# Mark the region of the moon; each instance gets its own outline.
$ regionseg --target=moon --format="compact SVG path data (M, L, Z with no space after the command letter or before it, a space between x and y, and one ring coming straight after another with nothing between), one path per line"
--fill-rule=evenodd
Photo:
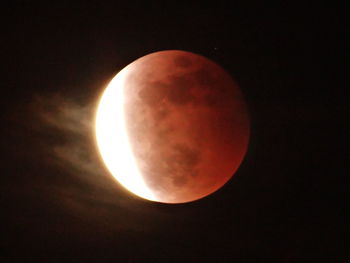
M208 196L223 186L237 171L247 151L250 132L250 122L246 104L239 86L224 69L214 62L200 55L185 51L175 50L167 50L149 54L134 61L119 72L112 80L103 93L98 106L96 116L96 140L102 159L110 172L120 184L135 195L148 200L165 203L186 203Z

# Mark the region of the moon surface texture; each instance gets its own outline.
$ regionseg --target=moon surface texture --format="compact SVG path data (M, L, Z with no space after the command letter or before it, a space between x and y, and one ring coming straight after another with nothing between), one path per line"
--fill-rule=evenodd
M96 115L96 131L97 143L103 160L112 175L128 190L145 199L165 203L183 203L193 201L204 197L219 189L234 175L242 161L247 150L249 135L249 118L245 101L239 88L227 72L218 65L205 57L193 53L176 50L169 50L152 53L136 60L119 72L107 87L101 98Z

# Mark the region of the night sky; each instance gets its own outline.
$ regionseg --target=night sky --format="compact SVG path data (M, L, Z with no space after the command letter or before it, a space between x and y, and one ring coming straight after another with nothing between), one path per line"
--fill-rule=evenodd
M59 4L34 5L23 1L1 7L1 108L1 203L1 262L256 262L346 262L342 253L345 249L344 214L348 204L344 205L346 184L339 179L346 174L334 157L346 148L341 142L345 135L344 120L338 113L345 109L345 96L336 91L336 68L339 63L329 64L327 58L334 58L343 38L338 8L311 4L291 4L287 1L276 5L269 5L264 2L232 1L232 5L210 4L151 4L148 0L142 5L116 1L85 2L67 5ZM179 49L203 55L221 65L239 84L247 102L251 119L251 137L247 155L236 174L222 189L201 200L182 205L171 205L149 202L131 195L120 187L103 166L95 145L93 119L99 97L107 84L119 70L136 59L152 52L171 49Z

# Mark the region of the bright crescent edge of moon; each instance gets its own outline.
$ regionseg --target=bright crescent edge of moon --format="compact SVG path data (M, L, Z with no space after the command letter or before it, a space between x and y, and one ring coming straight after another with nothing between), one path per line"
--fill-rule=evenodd
M115 76L104 91L98 104L95 121L96 139L98 148L103 161L105 165L114 178L125 188L132 193L138 196L151 201L158 201L153 193L147 186L139 170L130 145L126 125L124 110L124 88L125 76L129 67L126 67Z

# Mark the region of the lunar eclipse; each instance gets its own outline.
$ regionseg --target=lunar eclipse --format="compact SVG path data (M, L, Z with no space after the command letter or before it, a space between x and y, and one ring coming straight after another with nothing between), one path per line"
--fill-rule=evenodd
M249 118L245 101L237 84L226 71L217 64L200 55L178 50L169 50L152 53L136 60L120 71L109 84L101 97L96 114L96 140L103 160L108 169L121 185L138 196L149 200L165 203L184 203L202 198L218 190L232 177L239 167L246 153L249 139Z

